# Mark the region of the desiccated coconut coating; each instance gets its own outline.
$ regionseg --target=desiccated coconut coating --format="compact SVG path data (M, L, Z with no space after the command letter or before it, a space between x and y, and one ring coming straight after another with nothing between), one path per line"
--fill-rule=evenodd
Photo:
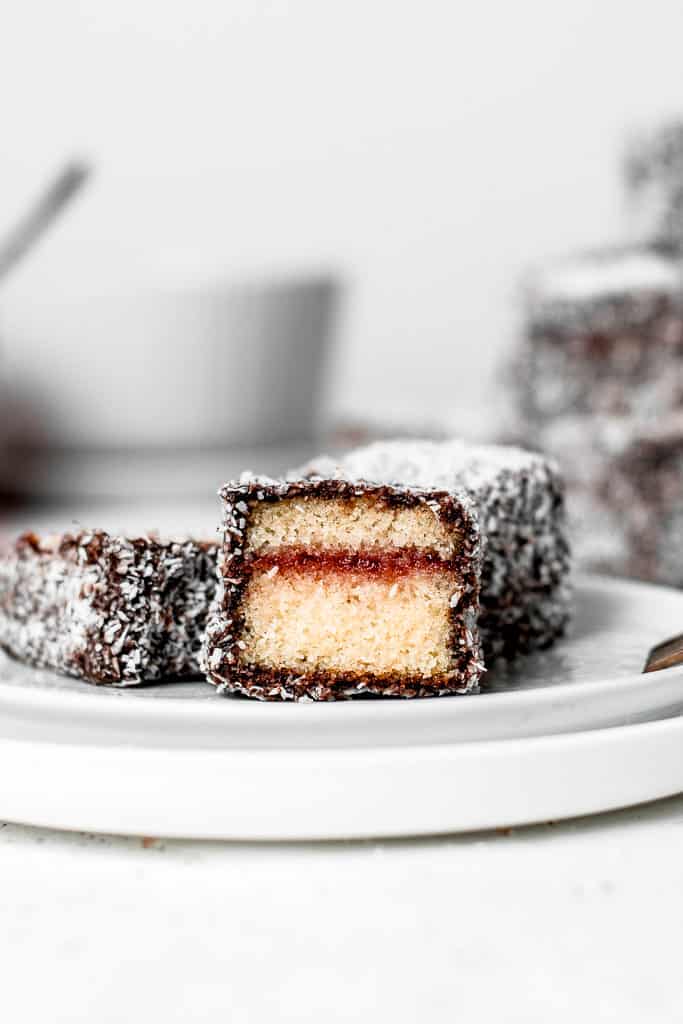
M341 472L351 478L381 483L400 481L405 488L420 487L467 493L477 510L481 529L483 559L480 596L481 610L479 623L486 662L499 655L508 657L549 646L566 628L570 616L569 555L565 517L563 482L555 463L542 456L514 447L471 445L462 442L401 441L375 444L355 450L338 460L318 460L305 467L304 472L324 476Z
M202 640L208 607L215 592L216 543L187 540L162 541L152 536L129 538L113 536L103 531L85 531L44 539L28 533L0 555L0 646L19 659L38 666L45 666L99 684L127 686L156 680L189 677L199 674L198 655Z

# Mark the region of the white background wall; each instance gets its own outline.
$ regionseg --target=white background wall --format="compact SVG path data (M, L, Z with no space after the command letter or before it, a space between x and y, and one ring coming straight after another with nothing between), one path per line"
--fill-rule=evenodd
M683 5L673 0L479 1L475 3L385 0L192 0L80 0L3 0L0 36L0 229L64 157L76 151L93 157L100 173L86 196L7 286L1 304L38 302L45 290L101 288L115 280L143 278L151 269L189 261L228 278L303 268L336 267L350 280L350 297L333 384L333 404L337 411L418 414L425 410L453 415L465 382L468 403L486 401L486 384L514 330L515 286L522 268L553 253L616 236L621 230L617 153L627 125L683 107Z

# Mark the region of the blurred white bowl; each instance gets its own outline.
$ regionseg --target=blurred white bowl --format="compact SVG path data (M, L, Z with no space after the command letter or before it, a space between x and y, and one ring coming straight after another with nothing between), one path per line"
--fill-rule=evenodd
M333 278L314 277L247 286L206 285L187 289L142 288L125 294L36 297L32 303L0 302L1 345L5 385L31 395L37 434L27 442L50 448L123 449L224 447L304 440L314 435L321 403L326 350L330 339L337 290Z

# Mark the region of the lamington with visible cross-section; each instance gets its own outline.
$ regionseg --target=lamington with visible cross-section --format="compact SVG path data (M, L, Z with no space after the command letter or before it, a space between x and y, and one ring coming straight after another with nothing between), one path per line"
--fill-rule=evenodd
M163 679L188 678L199 674L198 660L208 609L216 588L216 542L164 539L151 535L136 537L113 536L101 530L83 531L43 538L29 532L0 554L0 646L15 657L34 665L52 668L93 683L126 686Z
M207 676L225 693L239 693L262 700L334 700L361 694L414 697L470 692L475 689L484 670L482 638L487 659L547 646L564 631L568 618L568 549L565 535L562 482L555 468L546 458L516 449L470 446L457 441L440 443L405 441L371 445L336 460L322 458L281 481L247 475L222 489L224 541L219 558L219 585L215 606L209 618L204 659Z

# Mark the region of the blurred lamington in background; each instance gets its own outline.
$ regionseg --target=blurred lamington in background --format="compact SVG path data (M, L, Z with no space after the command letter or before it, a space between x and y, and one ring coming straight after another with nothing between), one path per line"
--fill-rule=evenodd
M528 278L525 294L525 327L516 367L520 440L558 458L566 474L577 561L585 568L683 586L683 426L683 121L668 122L630 140L624 164L627 201L638 241L580 253L543 267Z
M624 167L631 230L656 246L676 253L681 251L683 236L683 118L677 118L634 133L625 148Z

